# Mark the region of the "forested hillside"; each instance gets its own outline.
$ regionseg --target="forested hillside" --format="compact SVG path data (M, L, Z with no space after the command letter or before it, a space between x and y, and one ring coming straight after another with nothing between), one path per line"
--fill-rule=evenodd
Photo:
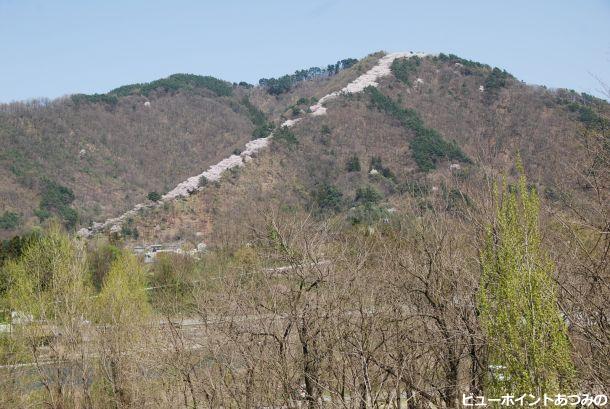
M525 84L504 70L449 54L375 53L361 60L345 59L329 66L261 80L258 86L180 75L148 84L129 85L101 95L79 95L43 104L3 105L0 120L3 141L1 223L4 240L0 261L0 406L68 408L396 408L457 408L476 398L523 397L528 405L543 396L604 396L610 383L609 268L610 105L589 95Z
M380 219L384 208L399 209L412 201L424 208L440 200L449 208L471 206L489 196L489 179L498 174L514 175L516 154L521 155L532 185L549 200L548 205L560 208L595 199L593 192L575 171L591 161L590 143L587 139L591 134L608 132L608 104L599 99L565 90L550 90L522 83L504 71L457 57L442 55L396 59L392 65L392 75L382 78L379 87L370 87L358 93L346 94L323 104L324 114L308 113L322 95L318 94L310 101L312 84L306 81L294 88L290 97L297 102L283 113L284 118L300 121L275 133L270 153L263 153L254 162L243 168L234 169L220 182L203 187L204 191L186 200L167 204L164 209L151 209L152 216L143 215L138 228L145 241L172 241L203 232L205 240L213 243L226 237L226 229L247 229L248 223L233 223L235 215L247 219L258 211L252 203L300 209L322 219L339 214L348 224L364 218ZM359 192L374 192L377 212L361 215ZM590 167L599 168L600 164L592 161ZM472 207L460 211L477 211Z
M23 226L31 226L47 216L42 212L60 210L55 206L47 206L44 199L61 187L71 191L69 203L79 214L72 219L59 215L71 226L110 216L136 202L143 200L148 192L167 189L179 180L208 162L215 161L224 151L231 150L248 140L253 128L245 107L239 104L239 96L233 96L233 86L226 84L221 96L205 87L186 90L159 89L154 92L119 97L75 96L49 102L16 103L0 108L0 137L3 147L0 170L2 177L0 203L5 211L18 213Z
M71 229L118 215L135 204L145 201L149 192L164 193L189 176L205 168L243 146L253 137L267 136L276 121L291 102L291 89L307 79L321 93L324 89L353 74L341 72L353 66L357 60L346 59L324 69L315 67L276 79L260 80L264 83L282 82L282 93L276 97L272 87L256 88L247 83L233 84L212 77L178 74L149 83L126 85L104 94L85 95L79 94L51 101L19 102L0 106L0 142L3 148L0 158L0 215L4 215L0 227L0 237L6 238L39 224L52 216L58 217ZM69 193L61 203L50 205L45 197L61 195L59 188Z

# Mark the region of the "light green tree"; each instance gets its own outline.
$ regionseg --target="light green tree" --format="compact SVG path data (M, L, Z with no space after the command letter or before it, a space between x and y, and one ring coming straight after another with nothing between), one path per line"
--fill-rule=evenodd
M131 407L137 399L135 388L137 373L138 354L145 350L145 338L152 338L151 328L145 337L145 326L151 310L146 291L146 277L144 268L134 255L123 250L113 262L104 280L103 285L95 304L95 316L99 337L99 376L96 391L101 392L96 398L105 401L111 406L116 408Z
M520 175L517 187L510 186L504 181L501 192L495 187L496 208L495 223L488 228L485 246L481 252L482 274L479 295L479 303L482 325L487 337L490 374L487 386L488 392L521 394L568 393L561 389L569 386L574 374L566 325L558 308L556 287L553 277L554 265L542 247L539 220L539 199L534 189L528 189L521 163L519 159L517 163Z
M87 345L84 341L89 330L88 316L90 312L91 289L88 283L85 252L82 243L72 239L56 225L52 226L26 247L19 259L9 261L5 267L8 278L8 288L4 302L12 314L12 337L16 361L35 366L34 381L43 385L43 392L36 397L28 391L22 391L23 395L31 395L45 406L57 408L73 405L84 405L89 396L87 376L89 369Z
M101 322L116 325L130 325L134 320L134 318L142 317L150 313L150 308L146 288L146 274L142 265L135 256L126 252L122 252L113 262L105 279L96 304L97 308L97 319Z

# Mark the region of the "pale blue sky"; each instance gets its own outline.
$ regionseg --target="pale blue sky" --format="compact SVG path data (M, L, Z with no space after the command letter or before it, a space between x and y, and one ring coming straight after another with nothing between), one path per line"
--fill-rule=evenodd
M149 81L179 72L212 75L231 81L257 82L259 78L281 75L302 68L324 65L348 57L362 57L376 50L446 52L504 68L526 82L574 89L598 95L600 87L593 75L610 83L610 0L472 0L366 1L354 0L250 1L128 0L0 0L0 102L38 97L56 97L67 94L103 92L128 83Z

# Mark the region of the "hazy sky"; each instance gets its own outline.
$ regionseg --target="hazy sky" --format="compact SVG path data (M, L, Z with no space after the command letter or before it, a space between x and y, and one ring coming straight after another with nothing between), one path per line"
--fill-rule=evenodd
M38 97L57 97L66 94L104 92L124 84L154 80L178 72L212 75L231 81L257 82L259 78L281 75L312 66L321 66L348 57L362 57L376 50L446 52L504 68L526 82L573 89L599 95L597 78L610 83L610 0L449 0L445 1L335 0L272 1L258 0L187 1L123 0L0 0L0 102Z

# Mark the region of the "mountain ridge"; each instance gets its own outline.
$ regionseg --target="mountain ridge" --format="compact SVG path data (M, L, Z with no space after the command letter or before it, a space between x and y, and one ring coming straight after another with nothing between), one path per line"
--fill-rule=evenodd
M140 203L132 209L116 218L110 219L102 223L96 223L90 228L82 228L77 234L82 237L89 237L93 234L107 228L112 232L119 232L125 219L136 214L142 208L157 206L168 200L189 195L198 190L201 178L211 182L219 180L223 173L235 167L242 166L252 160L252 156L268 145L269 139L273 137L273 132L266 137L256 139L247 143L244 150L238 155L234 154L213 165L209 169L182 182L169 192L163 195L160 204L148 205ZM368 87L374 87L378 85L376 81L381 78L391 74L390 66L396 58L424 57L428 55L424 53L404 52L395 52L382 57L375 66L348 84L340 90L325 95L315 104L309 107L312 116L326 115L326 108L322 105L326 102L343 94L349 94L361 92ZM280 128L285 127L290 128L303 118L287 119L281 123Z
M122 222L144 209L164 205L165 200L187 195L202 188L198 185L202 177L211 182L216 182L226 170L241 166L269 145L273 122L277 124L276 132L284 126L289 128L308 117L321 117L326 115L326 105L341 95L345 101L353 100L353 96L361 93L369 86L377 86L377 80L390 77L395 78L403 93L395 94L393 85L388 89L390 96L372 103L408 128L419 133L421 139L411 141L412 148L419 146L422 154L443 157L447 148L434 127L424 127L424 122L435 122L445 114L430 117L428 113L438 109L449 98L466 101L479 99L498 114L508 119L516 112L499 113L505 108L500 102L508 89L520 90L515 95L524 95L523 104L529 104L528 98L546 99L549 109L560 108L566 111L565 117L577 113L576 121L585 124L604 123L597 111L607 109L603 103L585 94L581 96L569 91L550 91L534 86L522 85L505 71L452 55L404 52L387 54L375 53L343 70L327 68L333 75L318 77L314 69L298 71L286 80L265 79L265 84L272 80L291 83L286 92L276 94L264 85L253 87L248 84L233 84L230 92L228 82L207 77L178 74L149 83L127 85L103 94L88 96L96 100L89 101L83 96L75 95L70 110L91 110L91 118L104 117L108 119L107 124L98 123L98 143L71 148L73 157L78 158L75 169L82 168L76 173L68 173L62 178L50 175L60 187L68 184L75 192L75 202L48 208L35 208L36 197L29 193L25 203L32 203L33 215L25 219L30 227L35 225L32 218L55 212L67 215L75 205L79 213L80 234L87 236L92 232L118 225L112 231L117 232ZM30 189L40 185L31 175L40 173L36 164L30 166L28 155L33 154L22 144L4 155L4 165L0 167L0 171L13 173L6 180L4 193L0 192L0 201L7 216L7 227L20 215L11 206L10 197L25 196L24 187ZM123 165L99 173L99 150L108 145L108 124L122 117L132 116L128 127L122 126L115 131L124 142L140 139L140 146L130 150L129 157L118 152L105 154L108 162L129 163L131 157L142 156L151 147L156 156L142 176L142 167L137 172L142 181L135 184L131 180L112 179L122 171L136 173ZM431 105L426 98L419 99L418 106L403 108L404 96L409 93L433 92L437 85L442 91L451 77L464 82L461 89L451 90L446 95L439 93ZM16 130L11 134L10 122L22 116L28 123L32 115L25 110L16 109L12 114L4 112L4 118L9 120L9 129L0 116L0 135L11 144L23 138L17 136L24 124L16 123ZM172 115L148 129L157 135L157 143L149 140L150 133L137 135L149 119L160 119L158 108L163 101L180 101L180 111L174 103ZM192 131L184 121L184 106L195 121L191 124L218 122L215 129L206 131L209 136L202 138L199 130ZM160 203L137 201L135 206L117 196L145 198L147 191L161 191L162 199ZM70 130L68 135L61 138L72 144L80 132L91 133L91 124L82 124L79 131ZM83 198L88 197L89 206L105 206L102 219L91 210L81 211ZM104 178L99 187L117 186L104 194L89 181L79 182L83 178ZM47 110L55 109L56 114L50 122L41 118L40 124L46 126L65 115L52 104ZM50 170L55 173L65 163L75 162L59 156L53 160L60 167ZM466 83L477 81L476 93L459 95L467 90ZM227 125L236 123L239 117L240 124L237 133L242 135L237 138ZM219 93L208 88L209 82L221 87L224 91ZM206 170L202 173L201 159L196 158L202 151ZM163 149L161 144L169 142L176 148ZM395 66L394 61L404 60L412 63ZM57 144L48 138L49 145L51 153ZM171 131L171 136L157 131L163 128ZM174 159L169 159L165 152L175 152ZM72 177L81 175L71 183L65 176ZM118 207L126 209L116 217ZM224 148L216 149L213 144L223 144ZM208 104L199 112L200 102ZM203 123L196 118L202 115L206 118ZM48 135L58 134L56 130L49 130ZM433 78L440 73L447 78ZM105 101L109 95L113 97L111 102ZM215 105L225 111L221 115ZM227 114L235 116L227 122ZM85 162L93 163L88 170ZM247 132L255 134L253 141ZM422 117L418 112L423 105ZM422 66L427 68L419 75ZM162 187L158 180L165 180ZM228 156L222 151L234 153ZM471 114L461 113L465 117Z
M517 153L521 152L526 168L532 175L532 183L547 196L555 198L548 204L554 208L561 208L566 197L557 200L560 191L581 195L581 200L591 200L586 191L564 182L581 183L571 176L566 179L564 168L586 162L581 144L581 132L589 127L575 108L568 108L564 100L568 98L586 103L585 98L566 91L558 94L523 84L499 69L441 54L422 58L410 81L403 81L395 75L384 76L378 87L359 93L348 93L327 101L328 110L317 116L311 105L300 105L296 116L290 106L283 114L290 127L271 140L267 153L255 157L256 166L235 168L219 181L200 187L204 191L169 205L144 211L128 221L129 228L140 231L140 241L152 243L181 241L185 238L194 245L203 240L207 243L241 242L263 213L288 210L343 219L358 223L368 220L389 219L392 212L421 212L423 207L436 206L453 213L472 212L486 200L484 187L490 183L489 178L500 173L515 174L514 163ZM453 144L464 149L467 160L448 161L444 149ZM432 161L432 168L424 169L414 158L417 148ZM388 106L375 104L375 88L386 99ZM359 170L353 171L347 167L355 154ZM436 144L444 139L451 145Z

